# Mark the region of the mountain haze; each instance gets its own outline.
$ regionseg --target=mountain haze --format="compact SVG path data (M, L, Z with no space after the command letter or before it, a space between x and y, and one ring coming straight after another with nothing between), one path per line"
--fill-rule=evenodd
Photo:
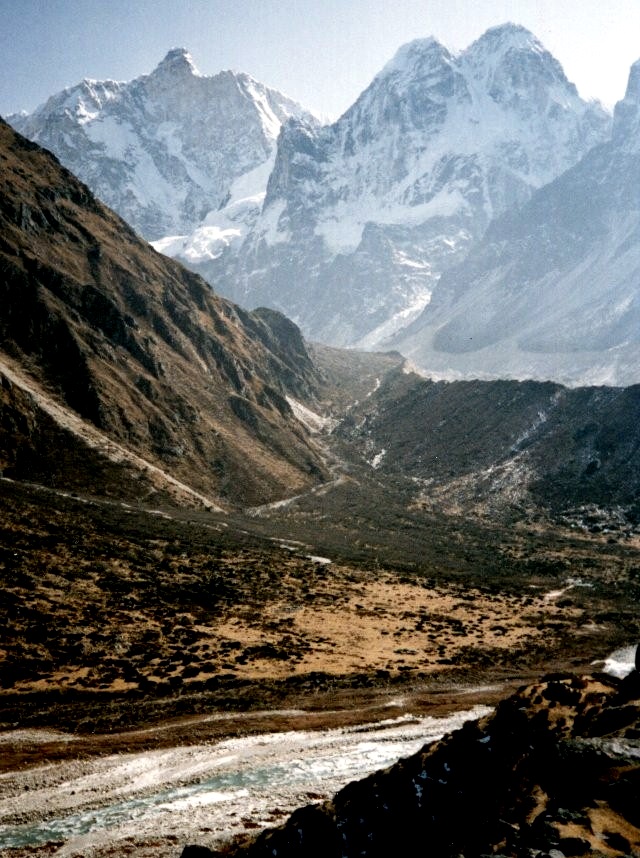
M639 382L640 350L640 62L632 66L625 98L616 105L611 140L589 151L579 163L533 195L530 201L496 221L460 265L444 274L423 314L392 342L426 371L448 377L552 378L570 384L602 384L625 385Z

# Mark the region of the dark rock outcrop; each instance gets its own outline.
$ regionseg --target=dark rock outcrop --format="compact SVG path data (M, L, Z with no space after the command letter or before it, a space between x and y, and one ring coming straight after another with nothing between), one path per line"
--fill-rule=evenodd
M432 855L440 857L497 855L527 858L538 854L575 855L640 855L640 677L636 672L620 683L607 677L581 678L570 675L552 675L503 701L493 715L463 728L417 754L340 791L332 801L297 810L283 826L262 833L253 841L238 843L217 854L261 858L335 858Z

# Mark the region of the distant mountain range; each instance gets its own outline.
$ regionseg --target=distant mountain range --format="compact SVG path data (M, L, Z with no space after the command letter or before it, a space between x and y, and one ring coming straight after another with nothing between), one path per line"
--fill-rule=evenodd
M401 350L425 373L444 378L538 378L573 384L628 384L640 381L636 333L638 258L637 187L640 71L633 66L626 96L616 107L614 120L596 103L582 100L558 63L528 30L509 24L491 29L457 56L431 38L404 45L348 111L334 125L322 126L299 106L243 75L199 76L185 50L172 50L153 73L126 84L87 82L54 97L30 116L9 118L18 129L49 148L160 249L201 273L216 289L246 307L269 306L288 314L307 337L336 345Z
M442 276L432 301L411 327L394 339L394 345L420 365L447 377L482 376L486 377L553 378L568 383L628 385L640 381L640 63L632 67L625 98L615 107L612 139L590 151L577 165L535 193L529 202L492 223L483 237L461 264Z
M199 75L187 50L179 48L171 50L153 72L128 82L86 80L55 95L29 115L9 116L10 123L25 136L54 152L66 166L148 240L194 229L210 211L226 203L233 180L271 162L281 123L294 116L313 122L313 117L293 101L244 74L224 71L214 76Z
M510 25L491 30L457 57L432 38L405 45L337 123L320 129L295 120L283 129L261 216L237 252L202 266L211 281L243 305L266 304L286 311L311 338L341 346L375 347L427 305L441 273L465 257L472 242L481 236L492 218L528 200L532 192L577 162L586 151L609 136L610 120L599 105L582 101L558 63L527 30Z

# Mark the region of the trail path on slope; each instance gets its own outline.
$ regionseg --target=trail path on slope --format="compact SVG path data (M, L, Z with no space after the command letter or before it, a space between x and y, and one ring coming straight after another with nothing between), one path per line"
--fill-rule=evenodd
M317 437L317 447L323 459L323 463L331 475L333 479L319 485L311 487L308 491L273 502L245 509L244 513L251 517L256 517L272 511L287 508L300 500L314 495L320 497L353 478L345 475L347 464L332 451ZM339 424L340 420L316 414L289 397L287 397L296 418L315 435L331 434ZM380 378L376 377L372 389L366 394L365 399L371 397L381 386ZM341 416L341 420L355 407L360 403L355 399L344 411Z
M116 464L126 464L145 472L156 486L169 492L179 501L195 502L212 511L219 512L225 511L211 499L203 495L144 458L110 439L97 428L66 407L53 400L36 381L25 376L15 364L6 355L0 355L0 374L4 375L10 382L30 396L34 403L60 426L78 437L91 448L96 450Z

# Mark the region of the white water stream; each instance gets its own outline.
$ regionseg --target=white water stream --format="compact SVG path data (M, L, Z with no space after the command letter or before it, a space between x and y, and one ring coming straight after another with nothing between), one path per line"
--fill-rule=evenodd
M414 752L470 719L489 713L488 707L479 706L444 718L402 716L371 725L323 731L267 734L211 744L53 764L0 777L0 850L13 846L31 847L51 841L61 842L56 856L89 855L124 838L171 840L182 845L193 841L208 846L244 829L277 824L298 806L329 797L347 784Z

